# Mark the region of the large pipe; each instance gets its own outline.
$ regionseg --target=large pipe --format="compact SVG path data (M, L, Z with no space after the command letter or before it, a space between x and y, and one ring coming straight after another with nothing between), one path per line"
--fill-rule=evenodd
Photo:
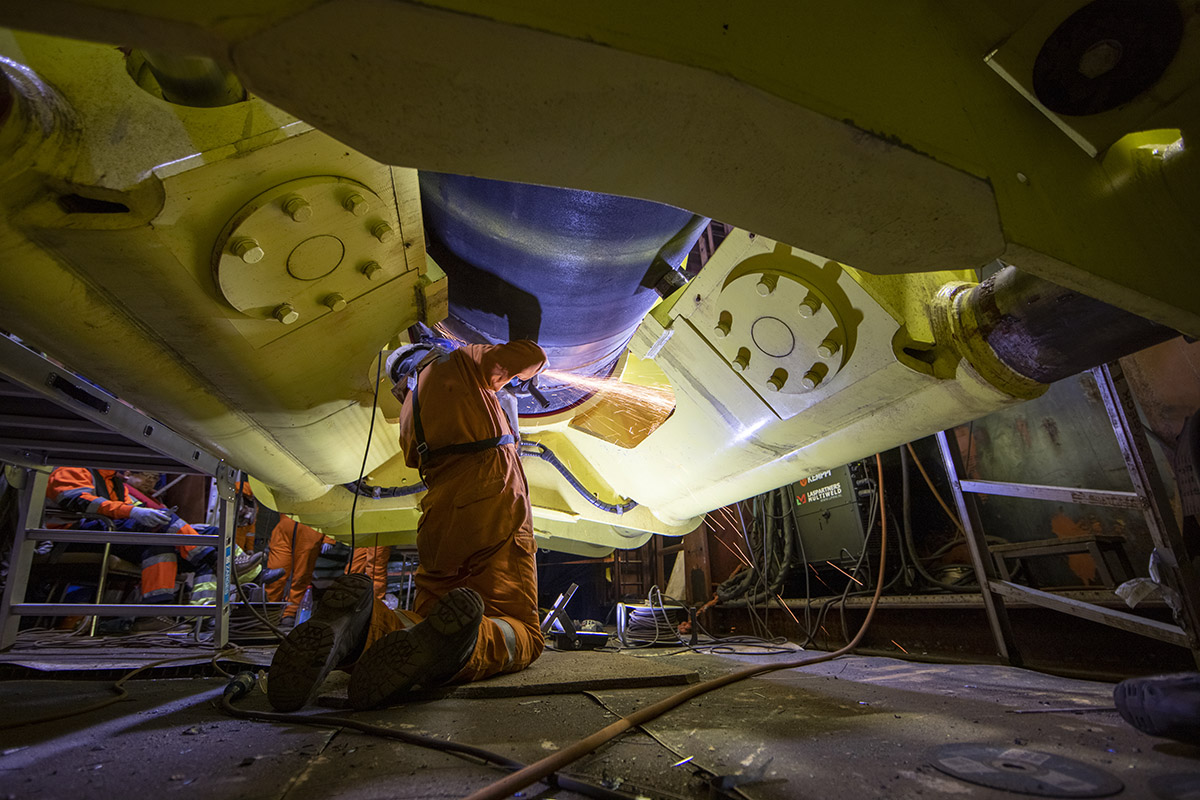
M449 277L450 331L464 340L492 342L530 337L545 348L551 367L584 375L608 376L647 311L672 283L673 272L694 244L709 220L678 208L626 197L436 173L421 173L420 181L428 250ZM584 394L579 389L544 386L553 412L577 402ZM531 404L522 403L523 415L540 411Z
M1022 378L1042 384L1055 382L1177 336L1177 331L1009 266L974 286L952 288L950 300L959 344L972 350L969 358L977 368L988 366L979 360L980 351L971 340L984 343L989 357Z

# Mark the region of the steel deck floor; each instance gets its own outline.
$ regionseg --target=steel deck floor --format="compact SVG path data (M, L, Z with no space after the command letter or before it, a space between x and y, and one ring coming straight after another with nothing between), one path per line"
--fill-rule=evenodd
M650 724L646 732L629 733L573 765L569 772L652 798L710 798L713 779L728 775L749 800L809 798L1015 798L1021 795L962 782L931 767L930 750L947 743L968 742L1038 751L1077 760L1119 778L1126 787L1117 797L1150 798L1152 778L1200 771L1200 749L1146 736L1124 724L1111 707L1111 684L1064 679L1008 667L917 664L888 658L848 657L835 662L759 677L708 694ZM497 771L456 757L354 732L228 718L215 706L225 682L217 678L161 678L128 682L129 697L104 709L58 721L0 731L0 798L189 797L217 800L240 798L448 798L465 796L497 778ZM577 693L442 698L354 716L359 719L471 743L529 763L614 721L615 716L675 692L679 687L610 688ZM55 673L54 679L0 681L4 723L83 706L110 695L107 682L66 679L71 673ZM742 667L748 659L682 653L652 660L705 678ZM581 796L540 786L527 789L522 796L568 799ZM610 673L637 672L630 655L612 653ZM243 702L246 708L268 710L264 695L256 692Z

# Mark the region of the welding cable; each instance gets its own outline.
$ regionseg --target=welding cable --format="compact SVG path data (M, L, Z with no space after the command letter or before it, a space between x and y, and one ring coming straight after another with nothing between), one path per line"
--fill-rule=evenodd
M886 510L881 503L881 529L880 562L875 592L862 625L852 640L839 650L819 656L786 661L774 664L757 665L690 686L682 691L663 700L640 709L597 732L468 796L465 800L501 800L575 761L621 734L651 721L665 713L700 695L745 679L785 669L805 667L829 661L853 651L862 640L876 611L883 590L888 538ZM880 492L884 488L881 460L877 453L876 462Z
M913 564L919 575L932 585L954 593L975 592L979 590L978 584L962 585L949 583L941 580L928 571L917 554L912 528L910 473L910 452L901 446L899 450L901 460L903 516L901 530L902 551L907 549Z
M604 511L620 515L632 510L638 505L634 500L627 500L620 504L612 504L601 501L586 488L557 457L549 448L539 442L522 439L520 443L520 452L521 456L535 457L547 462L553 466L581 496L594 506Z
M118 679L110 688L115 694L111 697L84 707L21 721L0 723L0 730L9 730L68 718L81 715L107 707L125 699L130 695L124 687L125 683L137 675L147 670L164 664L183 661L195 661L197 656L189 655L162 659L154 661L132 670ZM224 653L219 651L214 655L214 659Z
M359 481L343 484L344 487L360 496L375 499L385 499L413 495L427 490L426 485L420 481L410 486L390 487L382 487L365 484L360 477Z
M475 746L372 724L342 716L252 711L236 707L233 703L249 693L257 682L254 672L245 671L237 674L225 688L220 701L220 708L233 718L308 725L316 727L346 728L379 737L393 739L408 744L451 754L487 764L492 764L511 771L518 771L527 767L523 763ZM614 790L565 775L549 774L542 776L550 787L573 792L600 800L638 800L634 795Z
M365 473L365 467L368 459L375 421L380 383L382 374L383 352L380 351L377 358L377 371L375 380L369 428L359 475L356 485L361 486ZM355 515L359 495L356 491L353 499L350 522L351 536L351 547L353 551L355 544Z
M962 523L956 514L952 512L939 491L935 486L916 453L911 443L906 443L907 450L934 496L945 513L961 534L965 535L965 531Z

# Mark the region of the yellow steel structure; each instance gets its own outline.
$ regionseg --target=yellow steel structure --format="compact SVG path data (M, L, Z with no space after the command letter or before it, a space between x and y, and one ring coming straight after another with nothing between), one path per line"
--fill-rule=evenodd
M638 545L651 533L686 533L707 510L1032 397L1045 388L1005 368L976 333L962 296L978 269L998 259L1189 334L1200 335L1200 291L1191 275L1200 245L1200 162L1191 143L1200 140L1200 24L1195 2L1180 2L1183 31L1178 51L1152 89L1109 111L1071 118L1040 105L1030 84L1039 47L1084 2L844 3L506 3L345 0L163 4L146 0L40 0L0 6L0 24L38 33L0 33L11 111L0 115L0 326L210 447L256 477L261 495L334 535L349 535L352 483L365 459L367 483L390 491L357 500L355 532L388 541L411 540L419 494L400 492L420 480L399 457L386 380L372 415L378 356L413 321L436 322L447 314L446 278L425 252L416 170L430 170L606 192L666 202L740 226L698 277L647 315L620 367L623 381L666 404L662 414L629 411L629 402L608 392L522 431L555 454L596 501L585 500L549 461L525 460L542 543L583 552ZM249 92L247 99L202 109L163 100L152 75L156 54L203 57Z

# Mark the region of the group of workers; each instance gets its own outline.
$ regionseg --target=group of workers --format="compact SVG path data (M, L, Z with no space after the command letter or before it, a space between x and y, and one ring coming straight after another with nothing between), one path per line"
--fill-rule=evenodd
M268 601L287 601L281 623L286 629L293 625L305 593L310 588L317 555L330 549L335 540L284 515L271 533L265 552L254 552L258 503L245 480L239 486L232 569L239 583L263 585ZM47 485L47 499L58 509L82 516L68 524L77 528L181 534L211 534L218 530L213 526L189 524L136 484L133 475L119 470L60 467L52 471ZM113 553L141 563L140 588L142 604L170 604L177 601L179 571L193 572L188 603L195 605L215 604L217 588L216 573L217 549L209 545L114 545ZM356 548L346 570L371 574L375 591L381 598L385 592L389 546ZM136 631L160 630L174 626L176 620L166 616L142 618L133 626Z
M383 600L389 547L357 548L346 574L336 578L320 597L310 618L294 625L275 652L268 675L268 699L278 711L297 710L313 699L331 669L350 671L349 701L358 710L395 703L412 688L475 680L528 667L543 651L543 637L539 625L534 537L528 487L520 460L515 390L529 386L546 364L545 352L534 342L522 340L496 345L459 344L427 335L390 354L386 368L401 406L398 432L408 465L419 470L425 485L417 536L418 558L413 609L393 611ZM240 517L232 565L240 582L259 581L271 601L285 601L284 627L295 624L318 554L333 542L317 530L283 514L271 534L266 560L253 550L253 516ZM84 519L79 526L192 534L210 529L189 524L161 504L131 488L117 471L62 467L51 473L47 496L62 509L107 517L107 523ZM195 573L191 603L212 603L215 597L216 550L208 546L121 546L141 560L142 602L173 603L180 566ZM242 508L254 508L253 494L243 487Z

